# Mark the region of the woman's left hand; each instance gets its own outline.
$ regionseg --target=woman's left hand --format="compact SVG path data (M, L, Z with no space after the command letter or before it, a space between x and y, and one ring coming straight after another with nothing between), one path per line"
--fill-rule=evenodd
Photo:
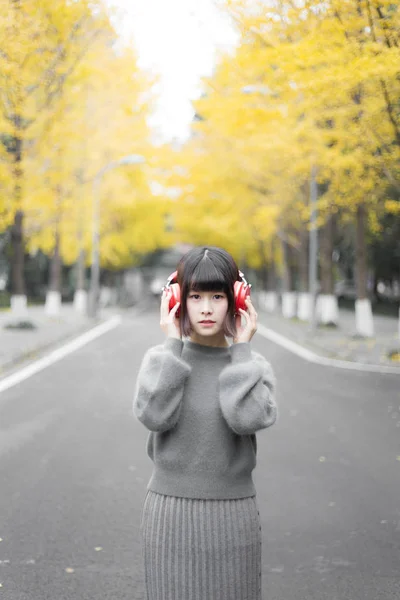
M239 309L240 314L236 315L236 326L237 334L235 338L233 338L233 343L251 342L250 341L257 330L257 319L258 315L249 296L245 300L247 307L247 311ZM245 321L243 325L241 324L243 315Z

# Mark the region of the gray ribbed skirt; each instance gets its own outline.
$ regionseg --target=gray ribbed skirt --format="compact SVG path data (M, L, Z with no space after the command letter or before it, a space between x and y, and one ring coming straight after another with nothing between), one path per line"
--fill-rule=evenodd
M148 490L145 498L141 519L142 553L144 565L146 600L261 600L261 526L256 497L230 500L205 500L166 496Z

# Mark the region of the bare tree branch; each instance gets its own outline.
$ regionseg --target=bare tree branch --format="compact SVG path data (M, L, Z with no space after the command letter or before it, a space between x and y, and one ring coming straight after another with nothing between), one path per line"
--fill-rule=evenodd
M385 16L382 11L382 7L378 6L376 8L379 18L383 21L384 21L386 17ZM392 47L390 45L390 40L387 36L385 30L387 29L384 23L383 22L382 28L384 32L385 38L387 41L388 47ZM392 42L395 47L399 47L398 41L396 39L393 34L392 38Z
M385 81L381 79L380 82L386 104L386 110L390 121L393 127L396 140L397 143L400 147L400 129L395 117L393 107L391 103L389 95Z
M400 182L396 179L386 161L382 151L387 145L383 139L379 135L376 131L371 129L364 123L362 123L364 132L370 139L374 137L380 145L380 149L376 156L377 159L380 163L380 167L389 182L394 188L400 192Z
M0 57L1 57L10 62L11 61L10 57L5 51L0 48Z
M60 63L62 63L65 58L65 50L68 45L73 42L76 34L81 28L82 24L87 20L86 17L83 17L73 25L70 32L65 40L57 48L54 59L38 77L37 83L29 87L27 91L27 95L30 95L41 86L43 81L47 81L51 82L56 76L56 70Z
M60 77L52 82L47 87L48 92L46 97L46 101L42 104L41 109L49 107L54 97L58 95L61 91L66 81L70 76L73 72L81 60L88 50L91 44L96 37L101 34L101 30L96 30L93 34L92 38L89 39L87 44L82 50L75 58L74 62L70 66L68 70L63 73ZM50 85L55 84L55 87L50 91Z

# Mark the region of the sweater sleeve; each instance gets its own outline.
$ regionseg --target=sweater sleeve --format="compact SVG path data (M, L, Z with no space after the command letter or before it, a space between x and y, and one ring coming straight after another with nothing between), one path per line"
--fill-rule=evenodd
M276 382L271 366L267 360L260 354L251 350L250 343L243 342L231 345L231 363L223 369L219 377L220 389L220 403L223 416L232 430L239 435L252 434L261 429L266 428L274 424L277 418L277 407L274 394Z
M178 422L185 383L191 371L191 366L181 359L183 344L182 340L167 337L163 345L156 346L148 350L144 357L137 377L134 394L133 411L136 417L151 431L166 431L174 426Z

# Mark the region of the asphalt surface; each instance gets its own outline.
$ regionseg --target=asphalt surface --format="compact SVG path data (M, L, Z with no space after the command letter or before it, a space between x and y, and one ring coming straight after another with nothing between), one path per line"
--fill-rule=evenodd
M144 599L142 558L139 532L141 509L152 466L145 452L147 431L132 415L132 401L135 378L145 349L163 340L156 311L126 315L121 325L0 395L0 597L9 600ZM251 344L273 364L278 382L279 419L273 427L258 433L258 463L254 474L262 523L263 555L263 600L388 600L400 598L400 387L397 376L342 371L311 364L257 335Z

